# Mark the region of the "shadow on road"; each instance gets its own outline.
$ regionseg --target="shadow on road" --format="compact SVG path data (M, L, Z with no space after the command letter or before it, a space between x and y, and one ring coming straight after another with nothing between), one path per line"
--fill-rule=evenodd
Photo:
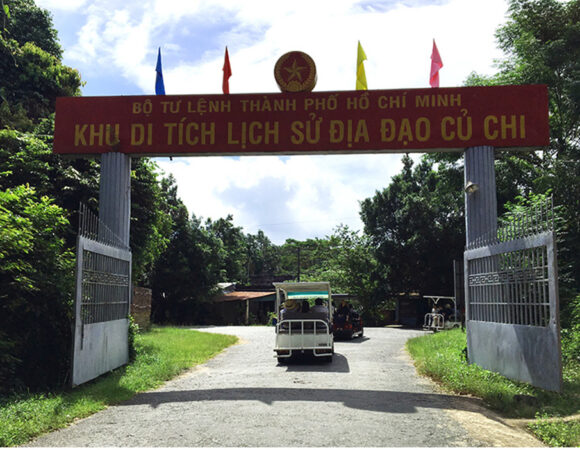
M354 344L359 344L363 343L368 340L371 339L365 336L361 336L363 337L355 337L351 339L345 338L335 338L335 342Z
M407 414L417 412L418 408L454 409L471 410L466 402L453 402L455 397L442 394L417 393L369 390L327 389L292 388L274 388L246 387L244 388L205 389L184 391L152 392L139 394L124 404L131 405L148 404L154 408L166 403L222 401L257 401L271 405L275 402L295 401L306 402L336 402L350 408L378 412Z
M283 364L278 364L287 368L286 372L318 372L341 373L346 373L350 372L350 369L347 358L342 354L334 353L332 362L330 363L322 361L316 357L312 356L303 356L295 358L291 358Z

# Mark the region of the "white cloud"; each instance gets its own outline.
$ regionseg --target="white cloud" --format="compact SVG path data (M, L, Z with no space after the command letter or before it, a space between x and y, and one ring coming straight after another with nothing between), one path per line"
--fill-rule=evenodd
M262 156L237 158L219 157L176 158L171 162L165 158L156 160L165 173L172 173L177 181L178 193L190 211L201 217L216 219L230 214L234 215L235 223L244 226L244 231L254 233L260 228L274 241L280 243L290 237L301 239L317 236L322 237L331 233L333 228L340 223L348 224L352 229L361 229L362 225L359 219L359 202L388 184L390 177L401 170L400 155L376 155L299 156L282 159L274 156Z
M281 2L269 0L124 0L93 0L87 8L86 2L67 0L38 0L41 6L57 11L77 9L77 42L65 51L65 63L90 76L118 73L125 83L134 83L143 94L153 94L157 46L162 48L165 85L168 94L220 93L224 46L228 45L233 74L230 83L231 93L278 92L272 69L282 53L299 49L313 56L318 72L317 91L354 89L357 40L361 41L367 55L366 74L370 89L391 89L427 87L432 41L435 37L444 65L440 73L442 86L460 86L470 72L491 73L493 60L502 56L495 43L494 32L505 20L506 0L377 1L331 0ZM180 194L191 213L215 219L233 213L236 224L243 226L246 232L255 232L260 228L277 243L291 237L302 239L329 234L338 223L345 223L356 229L361 228L358 202L388 185L391 177L400 171L400 155L298 156L282 158L268 156L235 158L213 157L159 159L159 166L176 177ZM91 95L109 95L92 91Z
M52 11L56 10L69 11L76 11L81 9L87 2L87 0L36 0L35 2L38 6Z
M167 93L220 93L224 46L229 45L234 75L230 81L231 92L271 92L277 90L272 73L276 59L289 50L304 50L314 58L319 72L317 90L349 90L354 88L354 71L357 40L361 41L369 59L365 65L370 88L426 87L432 38L436 39L445 65L441 73L442 86L458 86L472 70L489 72L492 59L502 56L495 47L493 32L503 20L506 9L505 0L452 0L446 3L423 6L407 6L409 2L378 2L379 6L391 6L380 12L373 11L369 2L363 10L353 1L308 1L282 2L238 0L203 1L199 2L154 0L147 2L128 1L119 3L108 0L94 0L85 12L85 26L80 30L77 44L67 51L73 67L75 60L85 62L99 53L103 65L111 64L120 69L125 79L136 83L144 93L150 93L157 46L168 50L164 71ZM216 26L216 34L210 37L196 34L197 27L203 30L211 24ZM220 24L229 25L221 30Z

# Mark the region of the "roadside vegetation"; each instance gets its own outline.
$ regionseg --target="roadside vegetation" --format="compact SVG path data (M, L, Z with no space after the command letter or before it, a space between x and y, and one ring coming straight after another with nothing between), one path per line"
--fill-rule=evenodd
M168 331L157 329L137 337L138 357L132 365L70 393L60 394L69 374L72 337L75 244L79 202L98 210L100 161L62 158L52 152L56 97L81 95L82 75L62 63L63 52L49 12L37 6L33 0L0 0L0 219L0 399L0 445L15 445L40 432L59 426L107 405L110 388L116 392L113 402L153 385L181 366L156 347ZM152 289L152 322L167 325L205 323L218 282L252 283L279 277L289 280L329 280L335 290L355 295L366 325L382 324L396 297L405 292L453 294L453 260L463 259L465 229L463 161L461 153L427 154L417 161L404 154L401 172L360 202L360 216L365 229L359 232L338 224L332 236L301 241L289 239L282 245L274 245L262 231L247 235L231 216L207 221L188 210L178 195L175 179L162 173L153 160L132 157L131 214L132 284ZM577 404L580 345L580 20L580 0L510 0L506 23L497 29L497 44L505 54L493 76L470 74L466 85L547 84L549 93L550 145L537 151L517 152L497 149L495 162L498 212L508 226L519 210L547 196L553 196L557 217L559 288L567 392L560 398L509 381L461 362L462 337L453 333L441 334L458 342L441 344L436 363L444 369L430 376L447 383L454 379L456 392L472 392L502 412L530 417L539 414L534 432L548 443L557 429L577 433L577 424L555 420L556 415L569 415ZM516 394L534 396L541 406L518 404ZM185 366L196 363L187 359L202 347L184 351ZM490 388L485 392L476 391L478 383ZM470 378L482 381L469 386Z
M33 438L47 432L61 428L80 418L86 417L107 407L127 400L138 393L153 389L190 368L206 361L237 341L237 337L199 332L195 330L165 327L135 334L135 359L131 364L102 376L96 380L71 390L48 393L30 393L24 392L6 397L0 399L0 448L25 444Z
M451 392L464 395L471 395L482 399L487 406L508 417L532 419L528 427L539 439L552 446L576 447L580 445L580 363L578 358L564 358L563 379L564 383L562 394L542 390L525 383L513 381L493 372L484 369L474 364L468 364L465 357L466 345L466 333L457 329L411 339L407 343L407 348L414 359L418 372L430 377L437 382L445 389ZM563 354L567 353L568 349L564 343Z

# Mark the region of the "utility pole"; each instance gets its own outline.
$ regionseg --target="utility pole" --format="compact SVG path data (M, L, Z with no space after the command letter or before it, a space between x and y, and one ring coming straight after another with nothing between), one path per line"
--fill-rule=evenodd
M299 246L297 249L297 281L300 282L300 278L301 262L301 249Z

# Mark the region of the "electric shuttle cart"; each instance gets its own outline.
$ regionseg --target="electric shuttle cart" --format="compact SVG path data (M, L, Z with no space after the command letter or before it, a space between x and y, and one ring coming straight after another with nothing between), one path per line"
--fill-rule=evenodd
M330 362L334 352L332 325L333 310L330 283L326 282L303 282L293 283L288 282L284 283L274 283L276 290L276 310L279 319L276 325L276 339L274 351L279 362L283 362L294 355L310 354ZM285 302L290 299L294 299L299 304L304 300L322 298L324 303L328 310L326 313L311 311L307 312L291 311L282 311Z

